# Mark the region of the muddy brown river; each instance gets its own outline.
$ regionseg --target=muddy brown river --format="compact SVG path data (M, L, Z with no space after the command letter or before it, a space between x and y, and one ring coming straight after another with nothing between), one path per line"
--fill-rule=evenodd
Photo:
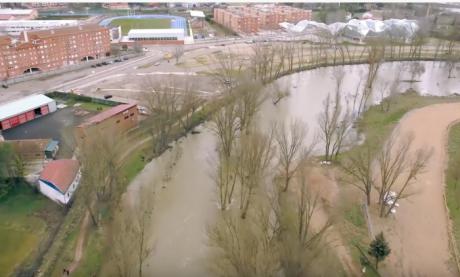
M139 186L154 185L156 189L155 209L151 232L155 241L155 249L148 259L145 274L149 276L176 276L180 277L211 276L207 262L210 249L207 244L206 226L213 223L217 214L216 191L211 176L215 154L216 140L206 124L199 127L200 134L188 136L182 139L171 150L149 163L128 188L128 200L136 201ZM333 93L335 84L332 67L328 67L294 74L281 78L277 82L289 90L291 95L274 106L270 99L264 102L258 114L258 119L262 128L268 128L273 121L283 120L288 122L296 117L308 125L309 130L308 143L313 140L317 131L317 118L322 109L322 104L328 93ZM407 69L401 73L397 70L402 63L384 63L380 68L374 88L384 87L398 76L402 81L399 86L399 91L404 91L412 85L414 89L423 95L445 95L460 93L460 70L454 72L459 78L447 79L447 69L437 62L423 62L425 69L423 73L415 78L417 82L411 83L403 81L412 79ZM351 97L355 92L361 76L365 79L367 72L367 65L343 66L345 73L342 96L344 103L350 103ZM375 93L372 97L372 103L378 103L381 99L380 93Z

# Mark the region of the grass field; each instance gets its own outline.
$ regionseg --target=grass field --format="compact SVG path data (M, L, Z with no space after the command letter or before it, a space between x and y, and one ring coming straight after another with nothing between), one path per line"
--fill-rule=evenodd
M391 98L391 104L388 111L382 111L381 105L372 106L363 114L362 118L358 120L358 129L366 138L375 149L379 149L383 142L388 136L399 121L406 113L414 109L420 108L428 105L440 103L455 102L460 101L460 98L454 97L421 96L415 93L406 93L404 94L399 94Z
M460 245L460 174L459 170L460 162L460 123L452 126L449 134L448 150L448 154L449 160L447 169L445 173L446 191L447 204L449 209L449 213L452 221L454 234L457 246L458 249Z
M170 19L116 19L111 22L112 27L113 26L121 26L122 31L123 35L127 35L130 29L169 29L170 27Z
M55 209L60 208L40 194L35 193L32 188L27 185L21 185L16 188L4 199L0 200L0 276L8 276L13 273L16 267L25 261L30 257L34 250L37 250L41 241L45 236L45 232L47 228L47 224L43 218L38 215L48 208Z

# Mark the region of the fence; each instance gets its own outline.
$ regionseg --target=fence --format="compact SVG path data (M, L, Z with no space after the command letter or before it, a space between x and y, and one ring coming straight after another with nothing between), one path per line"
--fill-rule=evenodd
M70 93L68 93L57 91L53 91L45 94L51 98L56 98L66 100L70 100L70 99L83 102L91 102L105 105L110 106L115 106L120 104L121 103L111 100L95 98L87 96Z

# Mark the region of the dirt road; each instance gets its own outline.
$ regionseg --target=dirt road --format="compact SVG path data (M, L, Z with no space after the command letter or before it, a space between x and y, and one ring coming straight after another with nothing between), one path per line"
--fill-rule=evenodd
M449 249L448 220L444 203L444 173L447 157L446 148L448 128L451 123L460 119L460 103L450 103L434 105L415 110L404 116L395 132L412 132L415 136L412 149L433 147L433 154L428 162L426 171L420 175L412 186L412 192L416 193L409 198L402 200L395 216L384 220L374 218L377 224L377 230L383 230L389 241L393 252L385 263L384 276L458 276L453 258Z

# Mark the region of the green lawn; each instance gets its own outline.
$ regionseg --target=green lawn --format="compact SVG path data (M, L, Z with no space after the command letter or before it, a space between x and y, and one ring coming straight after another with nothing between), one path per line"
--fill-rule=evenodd
M111 22L112 27L113 26L121 26L122 31L123 35L127 35L130 29L169 29L170 27L170 19L116 19Z
M65 100L57 98L55 98L53 99L65 101L64 102L64 104L70 107L72 107L76 104L78 103L80 105L79 107L90 112L100 112L105 110L109 108L111 108L111 106L99 103L82 101L78 101L74 99L70 98Z
M32 188L27 185L20 185L7 196L0 201L0 276L8 276L13 273L14 269L28 258L37 249L40 242L44 237L47 224L38 214L51 205L57 206L52 208L60 208L40 194L35 193Z
M460 163L460 123L451 127L449 135L448 150L449 159L448 163L448 167L445 174L445 179L447 191L446 193L447 203L449 210L450 216L452 221L454 234L458 250L460 251L459 247L460 245L460 173L459 169Z
M359 119L357 124L359 132L365 135L366 139L375 149L379 149L383 142L389 135L401 118L409 111L429 105L433 104L451 102L456 102L460 101L460 98L456 97L421 96L415 93L407 93L403 94L399 94L391 98L390 107L388 111L383 111L381 105L372 106L364 113L361 119Z

